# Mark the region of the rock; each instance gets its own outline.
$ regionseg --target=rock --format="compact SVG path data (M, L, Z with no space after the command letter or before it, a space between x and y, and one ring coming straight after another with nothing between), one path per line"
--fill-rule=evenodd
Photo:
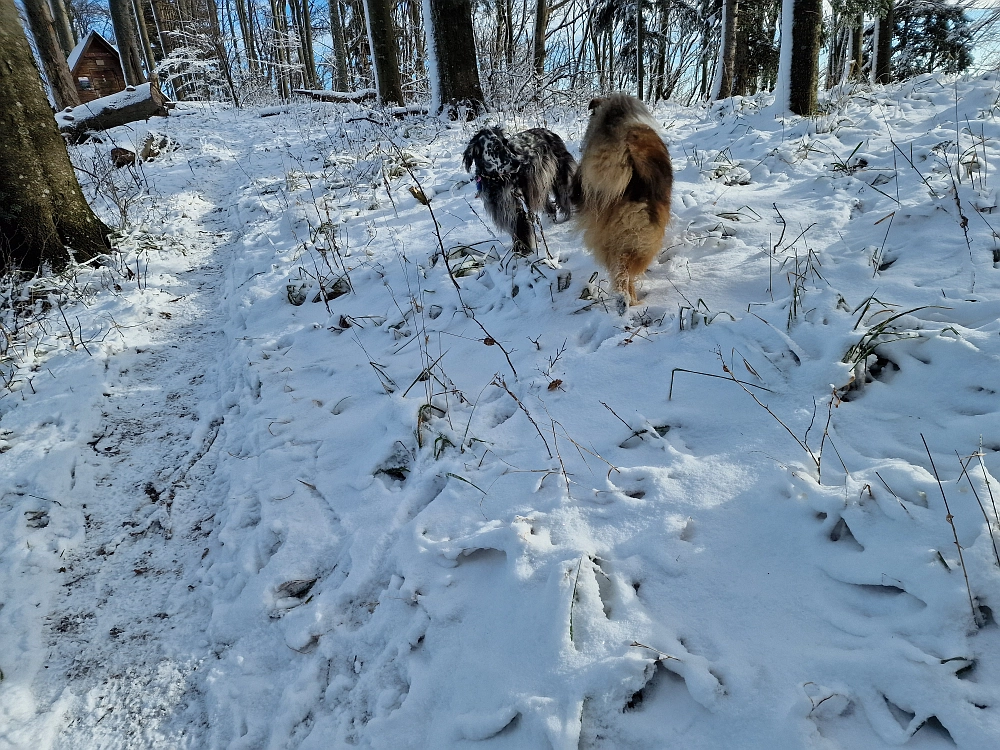
M133 151L123 148L115 147L110 151L111 159L116 169L134 165L136 160L136 155Z

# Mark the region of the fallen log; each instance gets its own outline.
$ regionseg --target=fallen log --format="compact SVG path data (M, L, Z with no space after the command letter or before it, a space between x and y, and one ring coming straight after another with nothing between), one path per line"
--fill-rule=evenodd
M135 87L129 86L125 90L109 96L96 99L74 108L69 108L56 114L55 117L60 130L73 143L82 143L91 132L105 130L135 121L148 119L153 116L167 116L168 112L166 98L155 84L145 83Z
M366 89L354 92L344 92L329 90L294 89L293 93L298 95L305 96L317 101L336 103L357 103L369 100L373 100L377 98L377 93L375 89Z

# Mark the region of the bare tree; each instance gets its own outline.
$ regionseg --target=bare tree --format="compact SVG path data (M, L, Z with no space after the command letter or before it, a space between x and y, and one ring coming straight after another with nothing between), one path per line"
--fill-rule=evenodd
M377 89L380 101L387 104L404 104L400 80L397 50L397 38L390 0L365 0L365 8L368 32Z
M80 99L69 70L65 56L58 40L54 23L47 0L24 0L25 9L31 31L54 99L59 109L80 105Z
M136 32L130 0L109 0L109 5L116 42L122 62L126 81L129 85L137 85L146 81L142 68L140 53L136 40Z
M51 0L51 5L53 18L57 35L65 56L68 56L76 44L76 37L69 16L65 0Z
M3 51L3 63L0 67L0 140L4 145L0 152L0 221L0 265L7 268L16 267L32 271L47 263L57 269L67 265L72 255L80 262L106 251L108 228L95 215L85 199L68 156L66 145L57 128L13 0L0 0L0 47Z
M333 42L333 61L334 65L333 88L340 91L347 91L349 87L346 44L345 40L343 16L340 0L329 0L329 8L331 31Z

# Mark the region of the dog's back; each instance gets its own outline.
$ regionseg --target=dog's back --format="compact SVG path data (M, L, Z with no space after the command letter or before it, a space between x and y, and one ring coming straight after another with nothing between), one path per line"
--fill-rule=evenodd
M673 176L669 153L657 130L657 126L645 105L631 96L618 94L591 102L592 115L584 140L583 155L574 181L573 198L579 207L585 242L595 254L597 260L610 271L614 289L635 302L634 279L645 270L659 252L669 215Z

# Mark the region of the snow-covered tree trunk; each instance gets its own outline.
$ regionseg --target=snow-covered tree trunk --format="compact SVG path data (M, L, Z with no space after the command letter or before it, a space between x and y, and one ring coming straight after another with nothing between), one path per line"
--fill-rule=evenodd
M782 9L781 43L778 78L775 89L776 105L782 109L804 116L814 114L817 106L819 72L818 67L822 18L822 0L783 0Z
M59 269L70 261L69 247L79 262L106 251L108 228L96 217L85 199L70 161L65 143L57 128L13 0L0 0L0 144L0 175L0 268L19 267L32 272L46 262Z
M738 0L725 0L723 7L720 52L717 62L711 97L714 100L725 98L732 96L735 70L736 46L737 37L739 4Z
M389 0L365 0L365 12L375 80L380 102L384 104L403 105L403 97L400 80L395 26L392 16L392 6Z
M59 109L80 105L79 96L57 37L55 26L47 0L23 0L30 27L55 103Z
M427 37L427 62L435 110L458 105L468 106L475 112L484 110L484 101L477 62L471 0L423 0L424 26Z
M109 8L116 41L123 67L126 82L131 85L137 85L146 81L142 68L141 58L136 40L136 34L130 0L109 0Z

